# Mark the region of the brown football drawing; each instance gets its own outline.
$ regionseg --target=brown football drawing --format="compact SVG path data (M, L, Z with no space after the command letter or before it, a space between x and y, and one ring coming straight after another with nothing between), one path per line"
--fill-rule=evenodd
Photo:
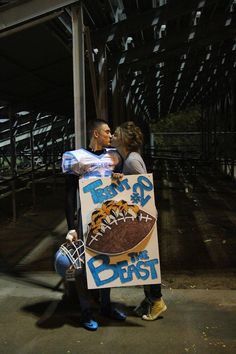
M117 255L131 251L135 247L149 236L152 231L156 221L156 218L141 209L136 205L131 205L123 200L117 201L109 200L104 202L102 206L94 211L91 216L91 222L89 225L86 243L86 248L96 253L110 255Z

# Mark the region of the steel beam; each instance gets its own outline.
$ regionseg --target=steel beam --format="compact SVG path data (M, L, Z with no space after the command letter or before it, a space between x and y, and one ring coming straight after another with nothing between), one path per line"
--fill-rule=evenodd
M11 7L7 7L5 10L0 8L0 31L7 31L12 28L34 20L38 18L46 15L50 13L58 10L64 7L72 4L78 2L78 0L49 0L51 1L45 0L33 0L26 2L19 2L15 4Z
M85 99L85 74L84 51L84 46L83 23L83 14L82 5L72 7L72 24L73 46L73 69L74 91L74 113L75 135L75 145L76 149L86 146L86 114L85 107L86 109Z
M91 81L93 92L94 101L96 113L96 117L99 118L100 116L100 114L98 104L98 96L97 83L95 69L93 59L92 47L91 42L90 32L89 27L85 27L85 36L87 49L88 53L88 57L90 73Z
M161 23L173 20L178 18L187 14L191 14L194 8L197 10L199 4L199 0L183 0L180 2L174 2L169 5L162 6L142 13L137 13L133 15L128 17L126 20L120 21L112 25L106 27L91 34L92 38L94 39L95 43L107 43L138 32L150 27L155 26L160 26L159 22L161 21ZM218 2L218 0L208 0L205 6L209 6L213 4Z

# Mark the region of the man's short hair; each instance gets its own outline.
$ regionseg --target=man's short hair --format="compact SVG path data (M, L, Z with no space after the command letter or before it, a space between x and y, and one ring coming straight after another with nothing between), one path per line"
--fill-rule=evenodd
M108 124L108 122L106 120L102 119L93 119L95 120L90 120L87 125L87 133L89 138L91 138L93 134L93 131L100 128L100 126L104 124Z

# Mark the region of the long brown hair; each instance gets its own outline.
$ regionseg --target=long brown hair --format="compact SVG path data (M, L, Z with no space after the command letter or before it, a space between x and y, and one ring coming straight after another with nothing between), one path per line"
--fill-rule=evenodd
M139 152L142 146L143 142L143 135L141 130L138 126L137 127L133 121L128 121L123 123L116 129L119 131L122 142L129 152Z

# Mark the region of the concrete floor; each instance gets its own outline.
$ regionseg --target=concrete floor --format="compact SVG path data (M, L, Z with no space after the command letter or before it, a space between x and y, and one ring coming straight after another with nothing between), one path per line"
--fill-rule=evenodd
M62 291L52 291L59 279L53 272L44 272L35 274L29 273L16 277L2 274L0 282L0 354L46 354L77 353L116 354L130 353L143 354L148 353L173 354L196 353L207 354L236 353L236 295L235 290L169 289L163 289L163 296L168 307L162 318L152 322L143 321L132 314L132 308L143 299L143 292L141 287L117 288L112 290L112 300L125 309L128 315L127 320L123 323L108 320L97 315L100 325L99 329L95 332L89 332L80 326L78 309L67 309L61 305Z
M54 193L51 185L37 184L38 205L33 211L28 206L31 200L29 190L17 195L18 217L16 224L10 221L11 200L0 199L1 218L0 229L0 354L59 354L63 353L82 354L109 354L138 353L181 354L190 353L209 354L236 353L236 277L235 258L236 242L235 235L236 225L235 210L236 206L235 187L228 184L219 185L220 181L212 183L213 188L204 188L196 183L191 193L183 188L174 188L170 179L168 187L162 188L158 199L161 259L163 288L163 296L168 308L163 317L153 322L146 322L134 316L132 310L143 298L143 290L139 287L112 289L112 300L124 308L128 315L126 322L120 323L97 316L100 326L98 330L92 333L81 327L79 319L80 314L76 308L66 308L61 302L62 290L54 290L59 280L53 269L53 258L58 245L65 239L66 225L64 218L64 210L63 181L58 181Z

